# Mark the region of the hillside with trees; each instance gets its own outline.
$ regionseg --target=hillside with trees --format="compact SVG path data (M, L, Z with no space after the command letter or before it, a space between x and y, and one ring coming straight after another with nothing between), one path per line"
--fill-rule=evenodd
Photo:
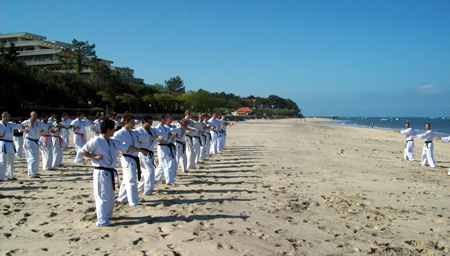
M294 101L274 95L265 98L252 95L244 98L231 93L221 92L211 92L202 89L195 91L187 90L182 79L178 76L169 78L162 84L147 84L130 82L105 64L95 54L95 45L74 39L71 46L63 51L61 57L61 66L55 69L39 69L31 68L16 59L17 51L13 45L7 48L1 46L0 53L0 83L1 87L0 104L1 111L8 111L14 116L27 116L30 110L50 112L61 112L66 111L72 115L78 110L82 110L91 115L98 111L107 112L123 112L127 110L133 113L161 113L166 112L181 113L187 108L193 108L195 112L211 112L216 111L228 115L240 107L251 107L256 115L300 116L302 112ZM80 70L89 69L93 72L90 77L82 77Z

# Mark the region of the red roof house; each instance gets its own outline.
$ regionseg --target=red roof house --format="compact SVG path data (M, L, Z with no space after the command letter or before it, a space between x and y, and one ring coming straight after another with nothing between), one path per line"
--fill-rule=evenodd
M238 109L233 113L236 115L247 115L253 112L253 110L247 107L242 107Z

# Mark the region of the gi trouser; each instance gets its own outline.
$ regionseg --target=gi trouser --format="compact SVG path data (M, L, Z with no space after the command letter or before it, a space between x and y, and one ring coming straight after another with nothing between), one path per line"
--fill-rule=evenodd
M8 179L13 179L14 177L14 165L15 151L11 151L11 150L8 151L4 145L4 143L14 143L12 142L1 142L0 145L0 180L4 181L5 177L6 170L8 170Z
M63 152L62 153L63 147L62 149L63 143L63 139L60 137L55 136L52 138L53 146L53 158L52 167L58 167L62 164L62 160Z
M106 226L110 225L109 219L112 218L112 214L114 206L115 197L115 193L113 189L112 180L112 175L115 175L111 172L106 170L94 169L93 178L93 185L96 210L97 219L96 226Z
M171 151L171 146L168 146L164 144L158 144L158 148L157 148L159 164L155 171L155 181L161 181L164 174L166 184L173 184L174 182L176 170L176 161L175 157L174 152Z
M187 166L187 162L186 147L186 143L180 142L176 142L176 158L177 166L181 166L182 171L186 173L187 172L189 172Z
M28 175L26 175L30 178L35 177L37 174L37 170L39 166L39 149L38 142L37 140L25 139L24 143L25 157L26 155L27 165L27 169Z
M81 135L77 134L74 133L73 138L76 152L76 156L74 160L75 163L81 163L83 159L83 155L80 154L80 151L82 147L83 147L85 143L84 139Z
M137 164L135 160L129 157L121 156L121 163L123 171L122 180L118 196L117 201L123 203L127 203L131 206L136 206L139 204L138 199L138 192L136 172L137 170Z
M431 167L436 167L436 163L435 163L433 155L434 145L432 142L425 142L422 153L422 166L426 166L427 164L427 162L430 166Z
M50 170L52 166L53 158L53 147L52 140L51 136L45 137L41 136L40 141L40 147L42 158L42 169L45 170Z
M214 130L211 130L210 132L211 136L210 153L211 154L217 154L218 152L218 131Z
M415 160L414 156L413 155L414 141L412 140L408 141L407 141L405 146L404 153L404 159L407 160L411 160L411 161Z
M155 174L155 169L153 163L154 159L153 158L153 154L149 153L146 157L143 153L139 153L140 164L142 172L142 176L138 186L138 191L142 191L145 195L149 195L152 194L154 188Z
M13 136L13 139L15 147L17 152L16 153L16 157L20 157L20 159L23 155L23 145L24 143L23 136Z

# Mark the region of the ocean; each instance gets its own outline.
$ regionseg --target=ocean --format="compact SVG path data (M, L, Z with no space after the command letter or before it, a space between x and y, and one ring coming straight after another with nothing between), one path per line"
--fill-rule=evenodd
M393 118L379 117L340 117L333 120L322 122L326 124L339 125L358 127L367 128L372 128L372 123L374 124L373 128L379 129L394 130L398 130L405 129L405 123L408 121L413 129L419 134L426 131L425 126L426 122L431 124L431 129L435 134L437 136L443 137L450 136L450 117L429 118L421 117L397 117Z

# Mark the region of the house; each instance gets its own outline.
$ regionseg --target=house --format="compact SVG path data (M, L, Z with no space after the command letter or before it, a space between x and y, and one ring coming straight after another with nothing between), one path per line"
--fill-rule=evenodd
M235 115L248 115L253 113L253 110L247 107L242 107L238 109L231 114Z

